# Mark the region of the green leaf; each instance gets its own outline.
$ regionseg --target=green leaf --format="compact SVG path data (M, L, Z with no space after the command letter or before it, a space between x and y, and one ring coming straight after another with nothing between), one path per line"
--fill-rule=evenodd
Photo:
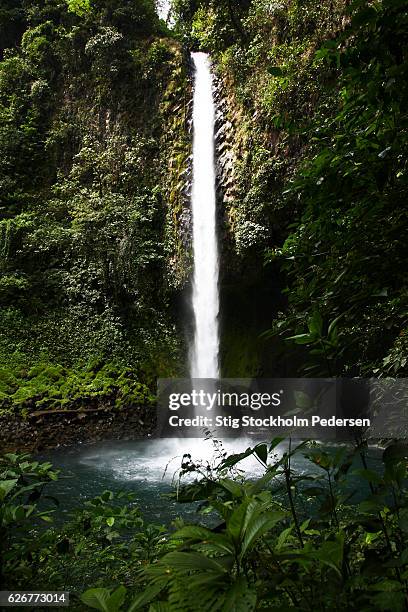
M318 560L322 563L330 567L336 571L341 576L341 570L343 558L344 542L344 534L341 533L336 535L336 540L334 541L325 542L319 550L313 552L312 556Z
M314 335L319 337L322 336L323 328L323 319L321 315L318 311L314 311L314 312L311 318L309 319L308 324L309 329L310 333Z
M114 495L112 491L106 490L102 493L101 498L104 502L112 501L114 497Z
M15 521L19 522L23 521L26 517L26 512L24 507L23 506L19 506L15 508L13 512L13 517Z
M256 446L254 452L257 457L266 465L268 456L268 448L266 444L263 444Z
M157 580L153 583L144 591L135 598L129 608L127 612L134 612L144 607L148 604L164 590L168 583L168 579Z
M223 566L215 560L208 557L198 552L170 552L162 558L161 563L178 572L187 573L195 570L215 572L216 573L226 573L227 571Z
M90 589L81 595L81 601L86 605L91 608L98 610L102 612L113 612L109 607L110 592L104 588L93 588L95 589Z
M241 485L234 481L230 479L225 478L220 480L220 485L225 489L231 493L234 497L238 498L242 496L243 494L243 490Z
M176 532L173 536L175 540L187 539L204 543L210 543L221 550L230 553L234 551L233 543L224 535L219 533L215 533L203 527L197 526L186 526Z
M405 594L401 591L385 591L381 592L370 598L371 604L373 610L392 610L392 612L403 612L406 608L406 601Z
M35 490L44 486L44 482L36 482L29 485L22 487L19 486L15 492L13 494L12 499L14 499L29 492L31 492Z
M386 592L399 591L403 590L403 586L400 582L396 580L385 579L380 582L378 582L370 586L370 590L377 591L382 591Z
M336 331L337 325L339 321L344 315L342 315L344 314L340 315L336 318L329 324L328 331L328 337L332 336Z
M111 596L110 592L104 588L98 588L90 589L81 595L82 602L89 607L99 610L102 612L118 612L124 601L126 593L126 588L122 586L117 588Z
M269 531L280 521L284 519L287 515L285 512L277 511L269 511L268 514L263 515L250 522L246 530L240 553L241 560L245 555L245 554L251 550L259 539Z
M41 520L43 520L45 522L51 523L53 519L51 519L53 518L49 516L46 514L42 514L44 515L40 515Z
M224 602L222 609L222 612L250 612L255 609L257 600L257 595L255 590L250 588L245 577L239 577L234 583L230 589L226 592Z
M0 482L0 501L3 501L5 498L16 485L18 483L18 479L13 479L11 480L4 480Z
M106 519L106 522L109 527L112 527L113 526L115 522L115 518L114 517L110 517Z
M249 502L249 500L246 500L242 503L235 509L227 522L227 532L236 540L240 537L242 528L244 523L246 513Z
M387 297L389 293L388 290L388 288L384 288L382 289L377 291L373 293L373 297Z
M120 609L125 599L126 594L127 590L124 586L119 586L113 593L110 597L108 603L109 609L115 611Z
M176 532L173 537L176 540L183 539L188 539L200 541L205 540L214 535L208 528L202 527L198 525L188 525L183 527Z
M365 500L359 504L359 509L361 513L366 514L376 514L384 509L384 498L380 496L372 495L366 500Z
M231 455L224 460L222 462L219 467L219 469L223 469L227 468L232 467L242 460L250 456L254 453L254 449L252 448L248 448L247 450L241 453Z
M255 481L250 483L246 483L246 489L248 496L252 496L256 495L265 490L266 485L276 476L276 469L272 468L268 468L266 472L262 477Z
M277 447L285 438L281 437L275 437L271 442L269 448L269 453L271 453L273 449Z
M300 334L298 335L297 335L286 338L286 341L293 341L297 344L299 345L303 345L308 344L313 342L317 339L314 335L310 334Z
M90 0L66 0L68 7L68 11L75 14L80 17L83 17L91 11Z
M292 533L294 528L294 524L291 525L291 526L281 532L279 536L275 547L276 551L280 551L287 541L289 537Z
M172 612L172 610L171 605L167 602L156 602L150 605L149 612Z

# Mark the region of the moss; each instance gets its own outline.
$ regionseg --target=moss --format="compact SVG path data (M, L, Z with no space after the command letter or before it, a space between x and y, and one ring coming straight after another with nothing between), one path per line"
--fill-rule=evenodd
M139 381L137 376L131 369L108 363L99 368L93 362L94 371L86 368L73 370L64 368L58 364L37 364L26 373L4 369L0 370L0 402L1 410L5 410L11 406L17 412L24 413L40 409L62 409L67 408L79 410L91 406L104 406L116 409L123 409L135 406L153 404L155 399L148 387Z
M54 381L58 381L60 379L64 369L62 366L53 366L42 364L38 364L29 370L27 378L31 379L32 378L40 378Z
M6 395L11 392L12 389L18 385L18 382L12 370L5 368L0 368L0 393Z

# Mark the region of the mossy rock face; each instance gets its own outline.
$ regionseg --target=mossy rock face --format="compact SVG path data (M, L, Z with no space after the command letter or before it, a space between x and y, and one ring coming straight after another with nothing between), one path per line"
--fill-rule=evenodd
M162 95L160 110L161 119L165 127L161 140L161 163L165 171L162 176L163 193L166 206L166 215L165 238L167 253L167 282L172 289L179 290L185 286L190 274L192 265L190 204L188 193L188 182L191 175L191 164L190 160L192 139L188 127L191 111L190 102L192 98L191 82L188 63L180 47L174 44L172 48L173 54L173 60L170 65L171 75L165 90Z
M60 380L64 372L64 368L58 364L57 366L51 365L47 365L39 364L30 369L27 377L28 379L41 378L48 380L56 381Z
M18 381L12 370L5 368L0 368L0 393L9 394L11 390L18 385Z
M98 369L93 365L96 371L85 368L74 370L67 369L57 364L38 364L30 369L25 376L6 369L0 370L0 396L1 408L24 413L37 410L74 409L83 409L101 406L114 409L121 409L137 406L151 406L155 403L155 399L148 387L140 381L132 370L109 363Z
M0 285L0 362L13 370L0 378L1 402L55 407L101 400L119 406L146 400L135 379L150 383L153 377L180 374L183 346L170 303L187 274L186 251L181 244L180 222L183 212L183 174L189 154L190 139L185 129L188 104L188 73L181 45L158 18L153 1L145 2L111 3L107 13L105 3L93 3L85 19L68 11L66 2L54 2L51 13L30 1L18 10L24 41L10 39L10 56L1 60L1 118L6 128L4 150L10 151L11 163L6 163L2 204L7 210L7 218L0 221L0 263L3 275ZM14 11L5 11L3 30L13 32ZM137 376L121 377L125 367L138 371ZM29 373L17 373L15 361ZM108 361L117 365L103 370Z

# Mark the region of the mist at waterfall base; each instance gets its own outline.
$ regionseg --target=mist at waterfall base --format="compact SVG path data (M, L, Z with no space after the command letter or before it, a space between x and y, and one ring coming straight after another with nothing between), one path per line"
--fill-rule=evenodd
M139 508L147 522L168 525L178 517L182 517L186 522L214 524L220 521L213 515L202 515L198 513L199 503L180 504L174 499L170 499L167 494L174 492L183 452L190 452L193 460L208 460L211 464L214 450L211 440L185 440L178 453L173 440L156 440L151 439L128 442L120 441L78 445L71 448L64 448L40 455L38 459L50 461L62 472L59 480L47 485L46 494L55 496L60 502L56 521L63 521L72 509L82 507L83 502L101 494L104 490L132 492L135 496L135 503ZM292 469L301 475L314 473L322 477L322 470L310 462L301 453L292 458ZM251 456L238 465L251 478L261 477L265 469ZM381 449L369 448L368 464L371 469L382 472ZM229 453L244 451L247 447L248 441L240 439L224 443L225 451ZM365 492L361 487L361 480L350 478L348 484L351 490L357 490L356 496L363 498ZM274 450L279 458L288 447L289 443L285 442ZM357 457L355 468L361 468ZM256 441L251 439L250 443L254 445ZM326 451L331 447L325 446ZM310 486L306 481L305 487Z
M184 453L190 453L193 461L203 461L213 465L216 460L212 440L186 439L181 441L166 439L146 439L144 440L100 442L59 449L42 454L37 459L51 461L55 467L61 470L60 480L47 485L47 492L59 499L61 510L67 512L73 508L80 507L82 502L100 494L105 490L133 492L136 497L135 501L148 521L154 523L168 523L179 516L197 523L197 508L199 504L182 504L163 496L174 491ZM239 466L253 477L263 474L263 469L256 459L248 457ZM223 445L226 453L242 452L255 441L241 440L226 441ZM183 478L182 483L188 482L188 478Z

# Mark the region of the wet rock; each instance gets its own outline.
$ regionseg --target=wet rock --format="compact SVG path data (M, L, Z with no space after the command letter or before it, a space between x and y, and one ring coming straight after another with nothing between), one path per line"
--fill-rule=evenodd
M87 413L83 411L74 416L70 414L69 419L66 415L59 413L37 418L24 419L21 415L0 414L0 452L15 451L23 451L33 452L99 440L124 439L131 440L146 437L154 431L156 415L155 409L150 407L130 407L121 411L115 412L108 410Z

